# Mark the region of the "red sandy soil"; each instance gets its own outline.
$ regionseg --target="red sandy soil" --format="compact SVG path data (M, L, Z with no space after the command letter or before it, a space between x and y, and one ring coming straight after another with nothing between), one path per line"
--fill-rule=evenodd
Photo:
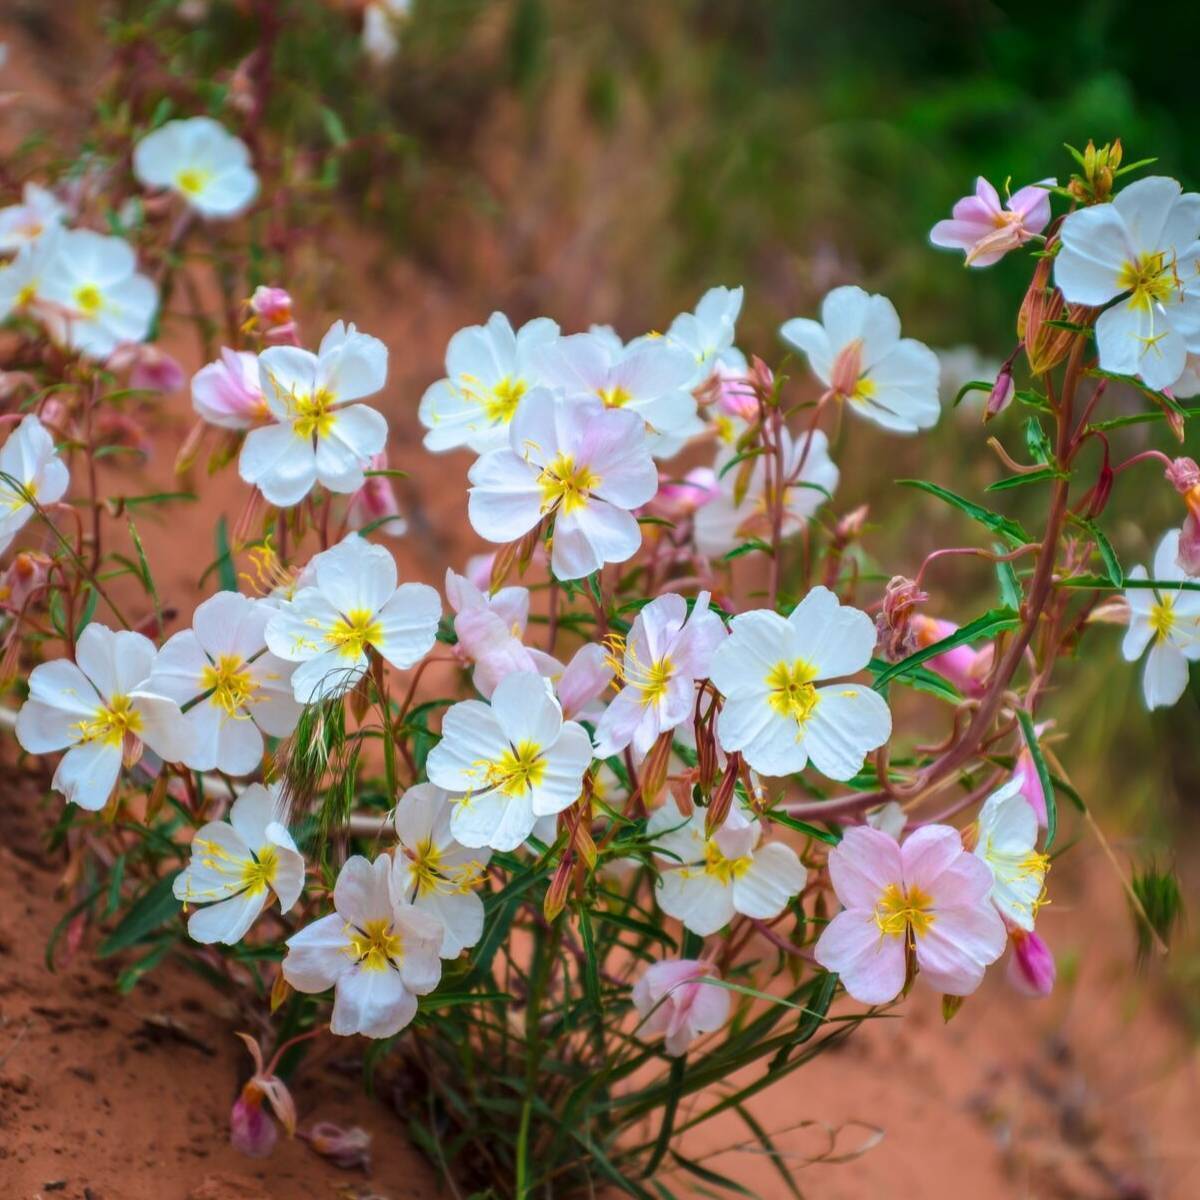
M1195 1047L1155 976L1131 970L1131 929L1118 886L1094 843L1083 843L1057 865L1042 928L1073 976L1046 1002L1015 997L998 971L946 1028L935 997L918 991L897 1020L880 1020L756 1099L752 1107L786 1156L805 1195L820 1200L949 1199L969 1195L978 1200L1182 1200L1200 1194L1200 1160L1193 1137L1199 1090ZM319 1119L361 1125L373 1134L373 1175L337 1170L299 1142L283 1141L266 1162L241 1158L227 1145L228 1114L249 1062L233 1031L245 1027L231 1001L170 961L123 999L112 987L119 965L90 959L91 933L54 975L43 964L44 947L67 902L56 891L64 865L44 853L43 832L58 807L0 768L0 1145L0 1200L334 1200L358 1197L423 1200L438 1196L434 1173L413 1149L387 1097L368 1101L354 1076L355 1048L300 1077L296 1087L302 1127ZM412 531L396 548L403 576L440 584L444 570L481 548L465 525L464 461L421 454L415 410L421 391L437 374L448 334L488 311L359 234L337 239L336 269L314 254L300 286L304 332L315 341L333 316L343 315L393 348L389 386L381 405L392 426L392 463L413 472L400 486ZM187 482L205 501L138 520L164 601L186 615L197 598L197 576L213 555L212 531L218 511L236 521L246 496L232 469L210 481L199 468ZM687 1140L688 1150L768 1199L785 1194L769 1163L745 1143L745 1129L725 1120ZM145 468L110 473L101 486L123 495L180 489L171 461L190 420L185 396L167 398L156 423L156 458ZM0 23L11 50L5 86L23 88L50 112L78 87L77 79L30 69L38 48ZM475 294L505 295L499 254L471 283ZM201 365L193 338L179 326L167 338L190 372ZM804 1165L828 1150L823 1122L836 1134L837 1165ZM674 1191L687 1195L686 1179L663 1175ZM12 764L11 745L0 744L0 764Z

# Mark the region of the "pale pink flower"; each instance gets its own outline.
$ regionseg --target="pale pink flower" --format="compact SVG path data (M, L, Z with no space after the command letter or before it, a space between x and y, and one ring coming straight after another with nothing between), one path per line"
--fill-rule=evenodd
M1028 744L1023 742L1022 747L1017 757L1013 770L1014 777L1020 777L1021 783L1019 791L1033 810L1037 818L1039 826L1044 828L1047 824L1047 810L1045 793ZM1043 732L1050 726L1050 722L1035 725L1035 735L1040 738Z
M693 1041L703 1034L719 1029L727 1021L730 1008L730 995L727 989L710 981L719 976L714 963L694 960L666 959L649 965L632 988L632 1000L641 1020L637 1032L645 1038L664 1036L666 1053L675 1057L685 1054Z
M290 294L283 288L259 285L249 300L249 307L265 340L279 344L299 345L298 328L292 314L293 303Z
M1036 932L1010 927L1009 932L1012 952L1010 956L1007 971L1007 980L1017 991L1030 996L1048 996L1053 989L1056 979L1056 966L1053 953Z
M223 348L220 359L205 366L193 377L191 390L194 409L203 420L215 426L236 430L245 430L268 419L270 414L261 389L257 356L251 353Z
M644 757L662 734L691 719L695 703L696 682L708 676L713 653L727 635L722 619L709 609L709 592L701 592L690 614L684 597L672 593L655 598L639 612L626 640L618 668L623 686L600 720L596 730L596 754L605 759L631 746L636 759Z
M246 1033L237 1033L254 1059L255 1073L244 1086L232 1108L230 1119L230 1142L234 1149L249 1157L259 1158L269 1156L277 1141L278 1133L274 1120L264 1109L263 1100L267 1101L275 1116L284 1126L289 1136L294 1135L296 1124L295 1104L285 1083L274 1072L275 1058L269 1066L264 1064L262 1052L257 1042Z
M183 387L186 377L183 369L175 358L153 345L128 341L118 346L110 356L106 365L112 371L128 370L130 388L167 393L175 392Z
M978 177L974 195L962 198L953 207L951 219L939 221L931 230L930 239L935 246L965 250L967 266L982 267L994 264L1010 251L1023 245L1042 232L1050 221L1050 188L1056 185L1055 179L1046 179L1023 188L1011 196L1003 206L996 190L985 178Z
M966 696L977 697L983 694L994 657L994 645L989 642L977 649L964 644L952 648L927 660L925 666L944 676ZM952 622L915 613L910 621L918 649L923 649L954 634L959 627Z
M50 560L47 556L35 551L23 551L16 554L13 560L0 576L0 607L19 612L30 597L46 585Z
M945 994L963 996L977 990L987 966L999 958L1006 944L1005 925L990 899L994 879L986 864L964 849L959 831L944 825L929 825L917 830L900 845L886 833L864 825L851 828L829 855L829 872L836 893L844 908L824 930L815 950L816 960L829 971L837 972L850 995L864 1004L885 1004L896 998L905 985L907 952L911 949L924 982Z
M595 724L605 710L599 700L614 678L614 667L603 646L595 643L588 643L579 648L556 681L556 692L566 720L587 720Z
M350 529L358 530L368 525L372 525L372 531L397 538L407 533L407 523L401 514L391 478L384 475L373 475L367 474L362 487L352 496L347 514L347 524ZM379 451L369 462L368 471L386 470L387 466L387 451Z
M680 479L661 474L659 489L656 495L646 507L648 513L676 521L693 514L720 494L720 489L715 470L710 467L698 467L690 470Z

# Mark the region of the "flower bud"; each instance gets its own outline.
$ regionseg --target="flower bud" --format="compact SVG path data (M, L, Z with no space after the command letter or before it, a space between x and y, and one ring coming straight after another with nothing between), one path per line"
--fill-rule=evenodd
M1010 364L1006 363L1001 369L990 393L984 410L983 419L985 423L1007 408L1015 393L1015 385Z
M279 287L259 285L247 303L252 315L246 328L259 330L265 341L299 346L298 327L292 316L292 299L287 291Z
M128 370L130 388L167 393L178 391L185 385L185 375L183 369L174 358L157 347L146 343L124 343L116 347L105 365L112 371Z
M665 784L672 747L673 732L668 731L661 734L650 750L642 766L640 777L641 797L643 806L647 809L652 806Z
M1008 963L1007 976L1009 982L1018 991L1029 996L1048 996L1053 989L1056 979L1056 965L1052 952L1038 934L1013 927L1009 929L1012 952Z
M361 529L368 524L384 535L396 537L402 536L407 531L407 523L401 514L391 478L383 475L365 477L363 486L352 496L346 518L347 528ZM388 467L386 451L380 451L370 461L368 470L384 470Z
M12 562L0 575L0 607L19 612L33 594L44 587L47 581L50 560L46 555L36 551L23 551L16 554Z
M741 753L734 752L729 755L724 774L718 787L709 804L706 812L705 831L707 837L711 837L724 824L732 805L737 779L741 765Z

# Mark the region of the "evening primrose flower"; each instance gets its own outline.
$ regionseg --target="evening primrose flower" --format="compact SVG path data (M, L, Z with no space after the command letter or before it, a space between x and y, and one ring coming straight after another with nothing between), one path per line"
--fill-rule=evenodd
M1054 262L1054 279L1067 301L1096 307L1118 300L1098 318L1095 329L1100 365L1105 371L1140 376L1151 389L1169 388L1183 373L1188 351L1200 350L1200 194L1182 194L1180 183L1165 176L1143 178L1125 188L1108 203L1089 206L1067 214L1060 231L1061 248Z
M695 520L696 547L703 555L716 556L726 553L751 538L770 539L772 530L773 499L776 487L774 457L768 465L765 454L754 459L744 491L738 495L739 468L735 466L720 475L720 468L730 461L731 453L718 457L717 495L697 509ZM836 489L840 477L838 468L829 457L827 435L820 429L795 437L784 427L780 432L784 466L781 533L785 538L800 533L812 515Z
M624 645L614 644L613 661L623 686L601 717L596 730L596 756L605 759L631 746L636 759L644 757L663 732L669 731L691 718L695 703L696 681L707 677L714 651L727 635L722 619L709 609L710 594L706 590L698 595L690 615L684 597L673 593L657 597L639 611Z
M1023 776L1017 775L987 798L978 816L978 836L974 854L991 869L994 880L990 898L1007 922L1026 931L1032 931L1036 913L1042 899L1049 862L1048 856L1037 851L1038 823L1036 814L1022 793Z
M559 326L545 317L529 321L515 333L506 315L493 312L486 325L466 327L455 334L448 344L445 361L446 377L430 386L420 402L419 419L427 431L423 445L434 453L466 446L479 454L505 446L508 441L508 428L527 392L543 383L535 362L535 352L559 338Z
M744 288L718 286L710 289L701 297L694 312L680 314L672 322L665 336L667 343L682 348L691 354L694 365L693 386L698 385L720 364L736 370L745 370L745 358L735 347L736 324L743 304Z
M769 610L750 611L732 618L729 637L714 653L709 676L726 698L718 720L718 741L727 752L740 751L751 768L771 777L801 771L809 761L822 773L836 780L847 780L860 770L866 753L885 743L891 733L891 716L885 700L870 688L846 682L817 686L822 681L852 675L867 666L875 644L875 626L865 613L840 603L832 592L819 585L785 618Z
M31 181L24 184L21 203L0 209L0 253L18 252L22 247L35 242L51 229L63 225L69 214L68 208L49 190Z
M368 650L373 649L388 663L403 670L414 665L434 646L442 606L436 590L426 584L409 582L397 586L396 561L387 549L371 544L356 533L349 533L342 542L312 559L315 585L301 587L291 598L280 603L266 625L265 638L269 650L281 659L301 664L291 677L295 700L305 704L342 695L356 684L368 668Z
M474 700L459 702L446 711L441 740L430 753L426 769L432 782L456 795L451 822L452 835L464 846L514 850L528 838L538 817L555 814L569 807L581 794L583 775L593 757L590 739L581 724L563 720L560 706L541 677L523 672L506 676L496 688L490 704Z
M230 133L218 122L206 115L169 121L142 138L133 149L133 170L138 181L148 188L164 188L175 192L203 218L231 218L239 215L247 209L257 194L260 181L250 165L250 153L245 143Z
M966 996L978 989L986 967L1002 955L1007 941L1004 923L989 898L993 884L992 873L982 861L964 850L959 832L943 824L920 827L901 844L885 833L867 826L850 827L829 855L828 870L842 910L827 926L814 949L817 963L838 975L851 997L865 1004L885 1004L896 998L904 987L910 953L925 983L946 995Z
M149 333L158 302L158 290L150 279L138 273L135 251L124 239L78 229L63 232L53 243L54 253L44 268L38 288L39 312L52 336L68 348L100 361L106 359L122 342L143 342Z
M1010 251L1024 245L1042 232L1049 222L1051 214L1048 188L1056 186L1056 179L1046 179L1020 189L1002 205L996 189L982 176L976 180L975 194L956 201L950 219L939 221L930 232L930 240L936 246L966 251L966 266L983 267L996 263Z
M394 897L391 858L382 854L373 863L357 855L346 859L334 888L334 912L317 920L287 940L287 953L282 964L283 977L299 992L318 993L334 987L335 997L330 1026L331 1033L341 1036L360 1034L374 1038L391 1037L410 1023L417 1013L417 996L432 992L441 978L442 927L436 918Z
M665 959L649 965L633 985L631 998L641 1020L636 1032L644 1038L663 1036L666 1054L677 1057L683 1055L698 1037L721 1028L728 1019L731 1001L730 991L710 981L720 978L715 964L705 961L677 959Z
M20 529L24 527L34 514L31 498L42 506L55 504L66 493L69 483L68 469L57 454L52 437L34 414L28 414L11 434L0 451L0 553L7 549Z
M387 442L387 422L375 408L350 402L375 394L385 385L388 351L382 342L338 321L327 331L317 354L292 346L271 346L259 356L260 386L273 423L248 432L239 460L239 473L245 481L258 487L268 502L279 507L295 505L319 482L332 493L352 494L364 486L364 470Z
M285 812L278 784L269 788L256 783L246 788L234 801L227 820L211 821L197 830L192 840L189 864L174 880L173 893L186 906L203 905L190 915L187 932L198 943L237 944L274 897L278 898L281 913L289 911L298 899L304 883L305 863L285 825Z
M554 680L555 692L566 718L584 720L596 723L605 710L600 698L612 683L616 667L604 646L596 643L584 643Z
M491 850L465 847L456 840L451 830L452 801L447 792L430 782L410 787L400 799L393 817L399 845L395 851L393 879L399 899L437 918L442 926L441 958L455 959L463 949L475 945L483 932L484 910L478 893Z
M55 264L61 251L63 234L59 226L54 226L39 238L20 247L12 260L0 265L0 321L17 312L41 317L44 306L44 282L51 266Z
M920 342L900 336L900 320L891 301L852 285L833 289L822 302L821 322L800 318L787 321L779 332L786 343L804 352L813 371L833 397L844 402L850 411L894 432L911 433L934 426L940 416L938 355Z
M123 761L136 762L143 743L166 761L179 762L188 754L189 732L174 701L144 691L156 654L153 643L141 634L127 631L116 632L93 621L77 638L75 662L59 659L36 666L29 676L29 696L17 715L16 737L24 749L37 755L66 749L50 784L69 801L89 810L101 810L115 787Z
M264 398L260 380L257 356L251 353L223 348L219 359L201 368L192 379L191 392L193 406L198 415L209 424L225 429L246 430L271 418L271 413Z
M558 399L546 389L535 389L526 396L509 429L510 447L484 454L470 470L469 519L476 532L491 542L512 543L547 517L554 517L551 567L559 580L579 579L594 572L606 563L627 561L641 545L641 530L631 510L647 502L657 490L657 473L647 447L643 419L633 412L606 407L598 399L591 401Z
M663 339L646 339L624 348L601 333L583 333L561 338L540 347L533 357L545 385L560 389L568 398L599 398L606 407L623 409L637 413L644 420L651 439L651 451L657 457L667 457L676 452L688 437L703 431L692 389L697 368L692 353Z
M658 904L666 914L680 920L686 928L703 937L718 931L737 914L765 920L777 917L804 885L807 872L793 849L780 841L760 845L762 825L735 804L720 828L710 837L705 836L706 812L699 807L685 820L672 796L651 814L646 831L659 856Z
M183 717L191 732L191 745L183 764L197 771L218 770L233 776L250 774L262 764L264 736L283 737L294 731L302 709L293 696L291 679L295 666L266 650L265 627L276 610L265 602L223 590L203 602L195 610L192 628L175 633L158 652L146 689L187 706Z
M1122 644L1122 654L1126 661L1133 662L1150 646L1143 674L1143 695L1148 709L1173 705L1185 691L1188 680L1188 662L1200 659L1200 592L1185 590L1130 588L1124 592L1130 610L1129 625ZM1165 582L1191 581L1178 563L1179 530L1171 530L1161 540L1155 554L1153 579ZM1139 564L1126 576L1131 581L1147 579L1146 569Z

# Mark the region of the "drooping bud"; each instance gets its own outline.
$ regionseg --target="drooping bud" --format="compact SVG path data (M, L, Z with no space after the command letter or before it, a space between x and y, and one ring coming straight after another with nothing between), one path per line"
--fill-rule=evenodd
M1011 985L1022 994L1036 997L1050 995L1056 980L1056 966L1053 954L1037 933L1012 927L1009 931L1012 952L1008 963L1007 978Z
M251 1079L245 1086L232 1108L230 1116L230 1143L238 1152L249 1157L258 1158L269 1156L278 1140L278 1131L274 1122L263 1108L264 1094Z
M563 855L553 875L543 903L543 912L547 921L554 922L565 906L568 893L575 872L575 855L569 848Z
M985 424L1003 411L1010 403L1015 393L1015 385L1012 373L1011 362L1004 364L998 374L985 406L983 417Z
M702 795L709 795L715 783L718 766L718 750L713 727L716 705L712 704L703 716L697 706L694 724L697 758L697 781Z
M887 662L897 662L911 655L918 647L917 636L912 627L915 607L927 601L928 597L913 581L901 576L894 576L887 585L881 608L876 620L879 653Z

